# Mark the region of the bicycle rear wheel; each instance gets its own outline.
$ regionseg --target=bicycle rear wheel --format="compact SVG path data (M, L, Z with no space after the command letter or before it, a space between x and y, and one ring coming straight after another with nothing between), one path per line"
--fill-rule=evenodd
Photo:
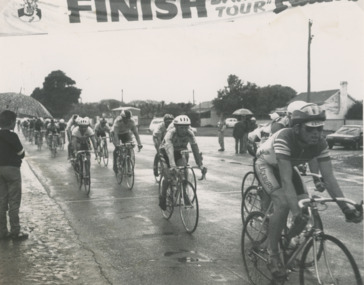
M188 233L193 233L196 229L198 224L199 214L199 208L197 195L196 190L191 182L187 181L183 181L181 185L182 187L179 199L180 209L180 214L183 224L185 228Z
M158 152L155 156L153 164L153 174L156 182L159 183L161 178L161 171L162 167L161 165L161 161L159 157L159 156Z
M247 190L248 187L255 185L257 186L258 185L258 181L255 176L255 173L252 171L248 171L244 176L242 181L241 192L243 197L243 193Z
M299 278L300 277L300 285L311 284L335 284L342 285L340 284L362 285L363 283L358 267L351 253L342 242L333 236L322 234L312 239L305 248L302 255ZM304 267L315 255L320 257L315 259L317 260L315 266L310 268ZM324 245L322 254L318 254L317 251L320 248L320 244Z
M172 216L174 209L174 201L172 187L173 186L169 185L166 191L166 210L161 210L163 217L168 220ZM162 176L159 182L159 197L162 196L162 186L164 182L164 176Z
M243 227L241 242L241 247L244 267L250 282L254 285L265 285L272 284L272 279L271 274L267 267L268 255L267 246L265 242L267 240L268 230L268 220L264 218L264 214L260 212L253 212L249 214Z
M106 143L105 143L103 147L103 162L106 167L108 165L109 157L108 149Z
M132 190L134 183L134 166L133 162L130 157L128 157L124 160L123 171L123 179L125 182L126 187L130 190Z

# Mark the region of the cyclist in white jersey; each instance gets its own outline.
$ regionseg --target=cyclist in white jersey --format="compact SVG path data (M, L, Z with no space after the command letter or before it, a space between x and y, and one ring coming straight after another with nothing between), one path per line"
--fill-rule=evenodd
M78 117L76 123L77 121L77 126L72 129L72 139L71 137L72 148L74 152L74 155L77 151L84 150L90 150L89 141L90 139L93 147L96 151L96 143L95 134L93 130L90 126L90 123L88 117L82 118L83 117ZM95 155L97 156L97 152L95 151Z
M163 167L163 174L167 179L162 180L164 181L162 188L162 194L159 198L159 205L162 210L166 210L166 192L168 188L171 175L170 171L174 171L177 166L183 166L184 162L181 154L181 150L186 150L188 144L190 144L194 157L196 163L202 171L203 165L198 146L193 131L190 126L191 122L188 116L184 115L181 115L176 117L173 121L173 126L171 123L168 128L167 132L160 146L160 157Z
M326 118L325 113L315 104L308 104L299 110L293 111L292 118L292 128L286 128L279 131L274 134L264 143L257 149L255 169L258 178L265 190L270 196L273 202L274 211L269 220L268 249L270 256L268 264L270 270L275 277L283 277L285 273L278 251L278 245L281 233L286 223L289 210L291 210L293 215L293 224L290 231L289 236L295 236L301 232L307 222L307 216L303 214L298 206L298 199L306 198L299 184L298 174L293 170L293 166L307 162L315 158L317 159L317 165L325 183L326 188L331 197L344 197L340 187L334 175L326 141L322 135L323 126ZM343 202L337 202L345 216L347 222L351 222L358 223L362 221L362 213Z

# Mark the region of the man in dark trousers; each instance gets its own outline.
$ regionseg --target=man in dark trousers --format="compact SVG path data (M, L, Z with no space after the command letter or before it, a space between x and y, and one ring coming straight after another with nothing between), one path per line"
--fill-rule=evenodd
M24 233L20 231L19 212L21 201L22 184L20 168L24 154L24 150L17 134L13 131L16 124L16 113L5 109L0 115L0 240L10 238L14 240L23 240L28 238L28 234ZM10 235L7 226L7 212L8 212L10 228Z
M244 117L243 117L234 125L233 132L233 136L235 139L235 150L236 154L240 153L241 154L246 153L247 149L247 145L244 142L244 137L245 133L248 133L246 121ZM240 143L240 147L239 145Z

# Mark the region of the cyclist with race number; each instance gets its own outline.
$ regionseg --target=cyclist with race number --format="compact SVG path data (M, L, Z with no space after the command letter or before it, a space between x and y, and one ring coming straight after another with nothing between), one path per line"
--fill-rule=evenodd
M153 141L157 152L156 156L160 155L159 154L159 148L167 131L167 130L174 118L174 116L170 114L165 114L163 118L163 122L158 125L153 132ZM153 167L154 175L158 177L158 164L157 166L158 160L156 159L155 158Z
M199 150L193 130L191 128L191 122L189 117L185 115L181 115L176 117L173 121L173 125L170 125L160 146L160 159L161 159L163 175L167 178L163 180L162 190L162 194L159 198L159 205L162 210L166 211L166 193L170 183L171 177L171 171L175 171L176 166L184 166L184 161L181 154L181 150L187 150L188 143L190 144L194 157L195 161L199 168L203 171L203 165Z
M307 223L307 215L301 211L298 205L298 201L303 198L307 198L300 186L298 174L293 169L293 167L311 160L317 158L317 166L325 182L325 186L331 197L344 197L341 189L334 175L327 144L322 135L324 123L326 119L325 112L318 105L311 103L304 106L299 110L293 111L291 121L292 127L282 129L275 133L264 143L257 149L255 169L258 178L266 192L269 194L273 202L274 210L269 220L268 243L268 250L269 256L268 267L274 277L279 278L285 276L285 271L279 256L278 246L282 231L285 227L289 210L293 213L293 223L288 234L288 239L298 234L303 230ZM356 209L349 206L344 202L336 202L345 216L347 222L351 222L358 223L362 221L362 213Z
M78 117L76 122L77 126L73 128L71 136L71 140L73 152L73 158L75 158L75 154L77 151L84 150L90 150L90 147L88 141L91 140L92 145L94 149L94 150L98 149L96 147L96 143L95 134L93 130L90 126L90 122L88 117L82 118L83 117ZM95 155L97 156L97 152L95 150ZM89 152L87 155L90 156Z
M139 152L143 146L141 142L137 128L134 120L131 118L132 114L129 110L122 110L119 116L115 120L112 128L112 132L114 136L113 143L115 147L113 154L113 169L116 174L118 171L116 163L117 151L116 147L120 145L120 141L123 143L132 142L132 137L131 133L133 133L138 144Z

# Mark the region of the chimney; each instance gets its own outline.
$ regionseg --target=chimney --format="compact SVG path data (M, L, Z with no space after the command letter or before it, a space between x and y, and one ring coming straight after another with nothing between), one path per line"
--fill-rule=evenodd
M347 103L348 99L347 86L348 85L347 81L343 81L339 83L341 87L340 89L339 104L340 111L339 112L340 116L341 116L344 118L347 112Z

